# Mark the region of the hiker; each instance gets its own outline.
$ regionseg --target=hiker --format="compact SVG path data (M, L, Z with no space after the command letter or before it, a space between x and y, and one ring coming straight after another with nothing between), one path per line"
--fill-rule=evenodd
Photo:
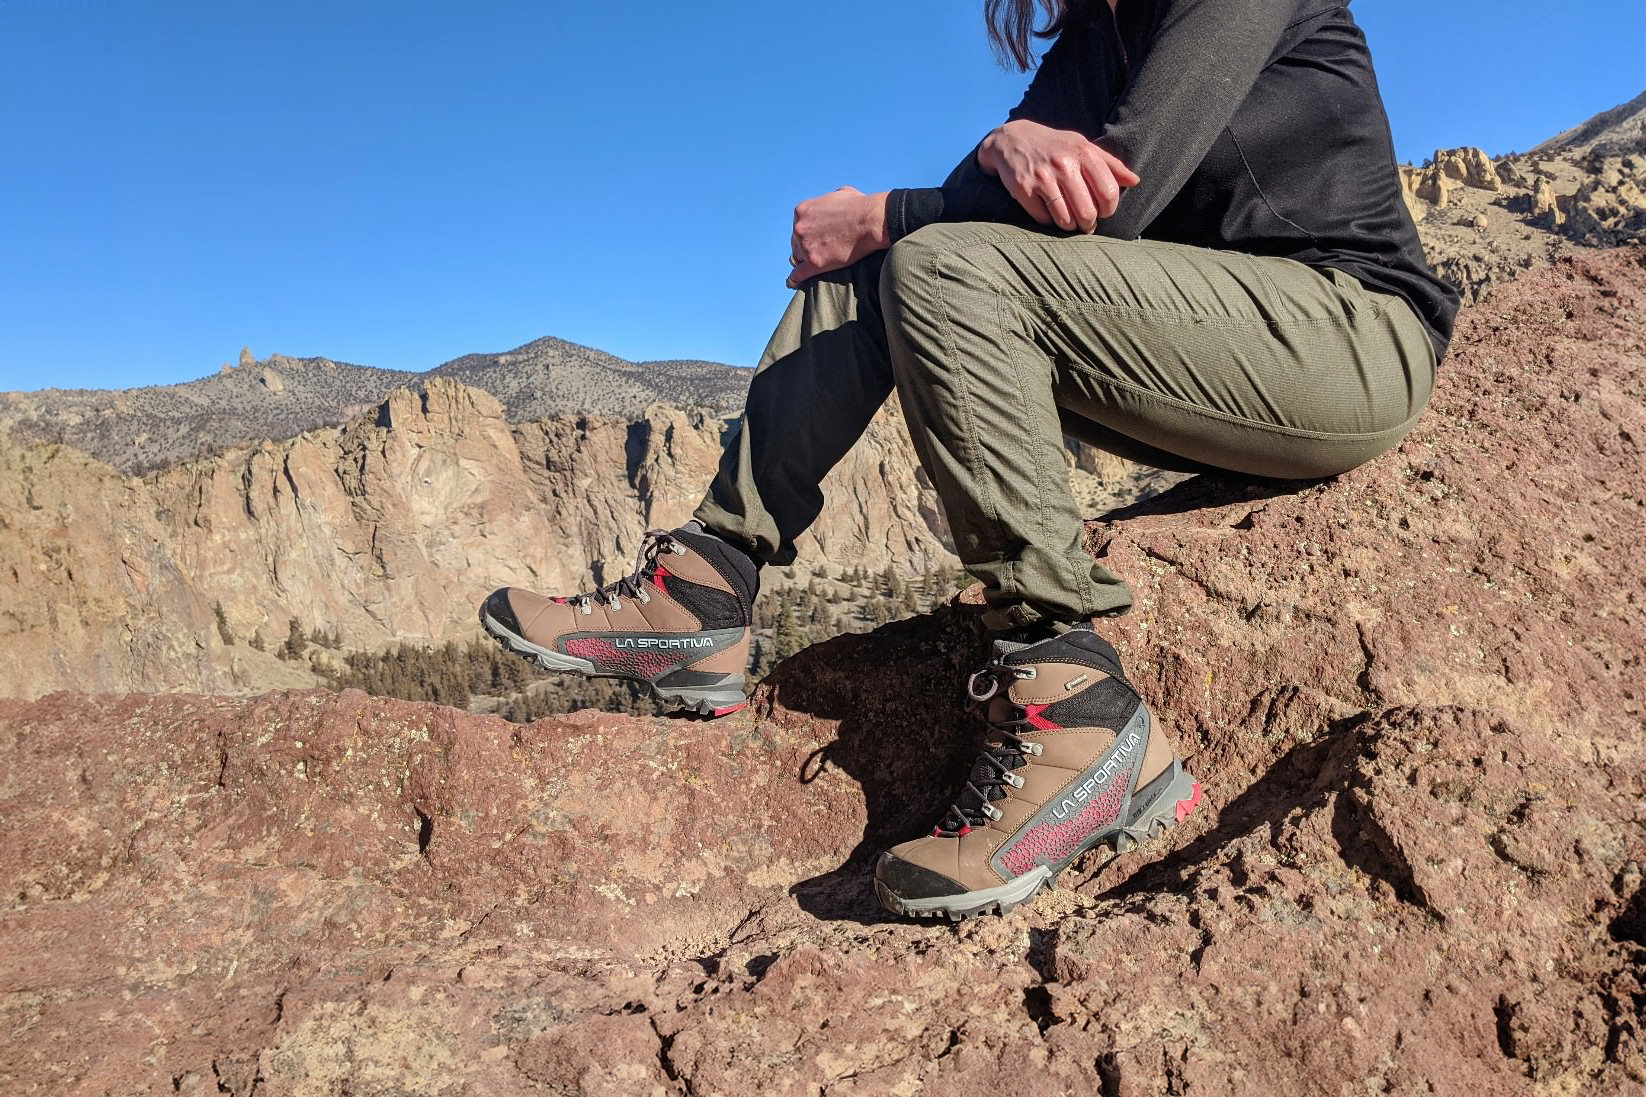
M790 255L793 298L758 366L743 418L691 523L649 536L636 573L592 592L557 599L506 587L485 600L481 623L507 646L552 669L643 680L669 704L712 717L741 708L759 567L794 561L796 540L825 504L819 485L895 388L919 458L940 496L961 561L982 586L993 655L967 685L989 723L986 745L954 803L930 832L884 852L874 871L880 900L897 914L953 917L1007 910L1031 897L1078 855L1102 842L1125 849L1182 820L1201 795L1098 629L1132 604L1129 588L1082 549L1083 524L1064 471L1063 434L1157 468L1307 480L1341 474L1398 444L1425 407L1458 305L1456 293L1429 270L1402 194L1387 120L1364 39L1345 3L1285 0L986 0L986 18L997 53L1027 70L1035 34L1053 39L1023 100L938 187L867 195L846 187L797 207Z

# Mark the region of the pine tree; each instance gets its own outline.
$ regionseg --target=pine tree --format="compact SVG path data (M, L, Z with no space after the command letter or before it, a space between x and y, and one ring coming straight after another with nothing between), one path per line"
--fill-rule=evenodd
M797 624L792 606L784 599L774 630L773 644L774 650L774 661L780 661L788 658L807 646L805 636Z
M214 603L213 611L217 629L222 643L226 646L233 646L235 641L227 625L225 613L220 601Z
M302 627L294 616L289 623L288 636L279 653L281 659L294 659L302 656L307 647L307 642Z
M885 595L895 598L900 596L902 585L901 578L889 562L879 578L879 586Z

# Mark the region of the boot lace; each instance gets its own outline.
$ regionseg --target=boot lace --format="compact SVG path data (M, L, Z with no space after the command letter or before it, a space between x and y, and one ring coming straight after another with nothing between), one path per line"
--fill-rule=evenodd
M649 530L645 533L635 572L588 592L569 597L567 601L577 605L582 613L590 615L594 603L601 602L614 612L621 609L623 595L646 605L651 599L646 587L656 571L660 556L666 552L678 555L686 554L687 548L667 530Z
M966 784L932 832L937 837L958 837L989 820L998 820L1003 814L992 805L992 801L1005 798L1005 787L1022 788L1025 780L1015 773L1030 757L1043 754L1044 745L1030 740L1020 731L1028 722L1022 707L1012 704L1010 709L1015 715L1002 719L988 719L989 704L1016 680L1029 680L1035 677L1035 668L992 662L970 677L967 690L974 710L983 718L989 729L987 744L974 764Z

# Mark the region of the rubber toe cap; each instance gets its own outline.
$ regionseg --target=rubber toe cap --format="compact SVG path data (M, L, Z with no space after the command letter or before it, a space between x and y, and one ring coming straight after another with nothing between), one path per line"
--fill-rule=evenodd
M875 877L888 890L903 900L937 898L965 893L968 889L957 881L931 870L904 860L889 852L883 853L876 866Z
M509 588L504 587L494 591L483 603L482 612L497 624L518 636L523 632L512 606L509 596Z

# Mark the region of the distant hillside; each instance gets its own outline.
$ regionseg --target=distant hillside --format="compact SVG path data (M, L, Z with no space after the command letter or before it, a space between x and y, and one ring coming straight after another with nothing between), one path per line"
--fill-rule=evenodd
M504 353L467 355L423 373L381 369L318 358L297 359L275 354L260 362L243 355L243 363L207 377L181 384L120 390L64 390L0 393L0 426L17 444L67 443L125 472L141 474L241 442L290 438L308 430L345 423L381 404L391 392L441 375L495 395L513 423L571 414L638 419L653 402L729 413L741 407L750 372L723 364L697 361L634 362L559 339L543 338Z
M1558 152L1596 152L1602 155L1623 155L1646 152L1646 91L1628 102L1599 114L1578 126L1542 143L1531 150L1533 155L1551 155Z
M1528 153L1492 158L1478 148L1439 150L1425 166L1402 168L1404 193L1430 262L1437 273L1460 288L1466 300L1477 300L1489 287L1580 248L1615 247L1646 239L1646 96L1642 95L1540 144Z

